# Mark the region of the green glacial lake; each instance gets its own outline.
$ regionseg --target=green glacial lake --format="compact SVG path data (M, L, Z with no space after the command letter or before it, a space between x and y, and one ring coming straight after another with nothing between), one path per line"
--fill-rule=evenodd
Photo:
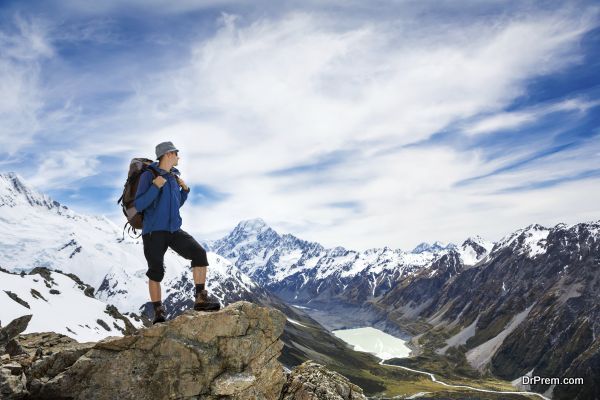
M370 327L364 327L362 328L338 330L332 331L333 334L352 346L357 351L367 352L375 355L380 358L385 360L393 358L404 358L409 356L410 350L406 345L406 341L395 337L377 329Z

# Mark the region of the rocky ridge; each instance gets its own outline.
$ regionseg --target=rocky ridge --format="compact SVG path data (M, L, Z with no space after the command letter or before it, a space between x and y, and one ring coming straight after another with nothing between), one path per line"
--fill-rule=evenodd
M26 317L0 330L1 344L17 340L19 345L10 352L4 351L0 360L0 396L7 399L39 399L46 398L67 399L149 399L166 398L189 399L316 399L349 400L365 399L360 389L338 374L329 371L314 363L304 364L288 375L277 360L283 345L280 339L286 319L281 312L247 302L237 302L218 312L210 313L187 312L169 322L140 330L133 334L118 338L107 338L99 342L79 343L65 336L51 332L19 335L26 327Z

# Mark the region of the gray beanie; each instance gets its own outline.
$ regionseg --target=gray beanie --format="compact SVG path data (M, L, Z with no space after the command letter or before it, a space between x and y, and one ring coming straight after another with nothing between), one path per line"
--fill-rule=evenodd
M168 152L174 151L178 151L177 147L176 149L175 147L171 141L166 141L168 142L163 142L157 145L155 149L156 157L158 159L163 155L167 153Z

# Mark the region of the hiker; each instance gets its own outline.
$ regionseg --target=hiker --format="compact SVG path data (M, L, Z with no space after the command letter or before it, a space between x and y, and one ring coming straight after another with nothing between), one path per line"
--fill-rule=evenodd
M190 235L181 229L182 220L178 209L186 202L190 189L183 180L179 177L180 173L175 167L179 161L178 150L171 141L158 144L155 149L157 161L148 166L155 172L146 170L140 177L135 199L135 206L138 211L143 213L142 237L145 257L148 264L149 291L154 310L153 324L165 321L165 309L161 301L161 288L160 283L164 276L164 256L168 246L185 259L191 260L191 266L195 287L195 300L194 309L200 311L214 311L220 309L220 304L209 299L205 285L208 262L205 249Z

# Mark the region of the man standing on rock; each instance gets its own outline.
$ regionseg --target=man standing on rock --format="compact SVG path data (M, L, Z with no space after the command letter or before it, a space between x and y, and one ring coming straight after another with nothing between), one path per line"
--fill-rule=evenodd
M194 309L200 311L214 311L220 308L219 302L209 300L205 285L208 262L205 249L191 236L181 229L182 220L178 209L186 202L190 189L180 177L180 173L175 167L179 163L178 149L170 142L164 142L157 145L155 150L158 161L148 166L155 172L149 171L142 172L136 193L135 206L138 211L143 213L143 220L142 235L144 250L144 254L148 264L149 291L151 301L154 307L154 323L165 322L165 309L161 301L161 288L160 283L164 276L164 256L168 247L172 249L186 259L191 260L191 265L196 292Z

